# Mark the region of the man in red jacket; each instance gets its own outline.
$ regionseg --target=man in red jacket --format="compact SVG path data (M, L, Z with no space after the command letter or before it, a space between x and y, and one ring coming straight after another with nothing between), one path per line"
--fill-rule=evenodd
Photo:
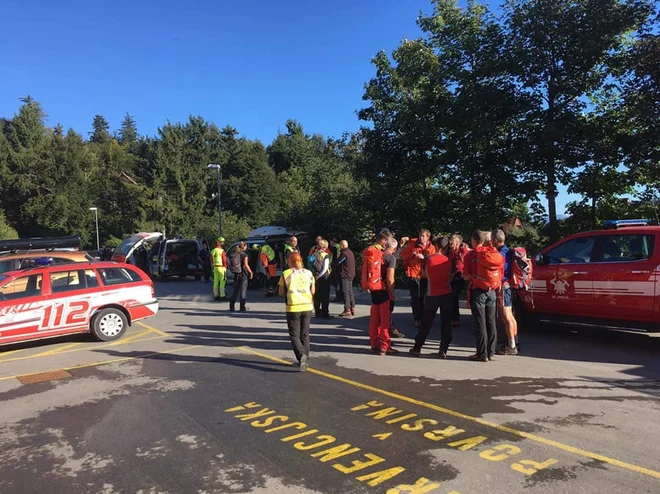
M486 233L478 230L472 234L471 240L473 249L466 256L464 270L464 276L470 284L470 304L477 331L476 353L468 358L474 361L487 362L492 359L496 349L497 330L496 323L496 313L497 293L501 288L504 271L504 260L496 248L486 244L487 238Z
M450 282L452 275L452 263L440 250L443 241L442 237L438 237L433 244L438 252L426 258L426 271L428 282L428 290L424 306L424 311L421 326L415 339L415 343L409 352L415 356L420 356L422 347L428 336L438 308L440 309L441 321L441 338L438 358L447 358L447 352L452 339L452 312L453 306L452 288Z
M430 241L430 234L429 230L423 229L419 232L419 237L415 239L411 239L403 250L401 256L408 280L415 327L420 327L424 308L424 300L428 287L428 283L424 266L424 262L427 257L433 255L436 251L434 246Z
M460 318L459 299L460 294L465 286L465 282L463 274L466 256L471 249L463 241L463 237L457 233L449 237L447 252L452 265L452 270L453 274L451 283L453 299L452 326L458 326Z
M396 244L395 240L386 232L381 231L377 236L375 244L367 248L363 254L363 269L366 269L364 262L365 257L372 257L380 260L380 289L370 290L371 302L369 328L370 345L373 352L382 355L397 353L391 346L391 341L389 333L390 315L390 301L393 297L394 289L394 270L396 261L392 256L386 265L383 253L388 243L392 241ZM372 255L365 256L368 251L373 251ZM362 283L365 287L364 273ZM388 283L388 277L392 284Z

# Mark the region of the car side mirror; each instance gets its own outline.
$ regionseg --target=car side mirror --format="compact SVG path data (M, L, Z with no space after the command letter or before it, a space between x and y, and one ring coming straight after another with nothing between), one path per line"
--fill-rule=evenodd
M535 263L538 265L545 265L546 263L546 259L544 255L545 254L540 253L536 255L535 259Z

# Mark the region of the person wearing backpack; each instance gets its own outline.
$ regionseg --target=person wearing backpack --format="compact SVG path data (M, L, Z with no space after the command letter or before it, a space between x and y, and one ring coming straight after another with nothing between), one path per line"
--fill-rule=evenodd
M370 310L369 335L371 350L381 356L396 352L391 348L391 341L389 332L390 314L390 301L393 297L394 285L388 286L386 281L388 267L384 263L384 251L390 239L395 240L387 233L382 231L377 234L375 243L363 251L362 259L361 283L363 290L370 292L372 302ZM396 259L391 255L394 265L389 268L394 269Z
M330 256L327 252L328 244L327 240L321 239L316 250L309 258L310 267L316 283L316 292L314 296L314 308L316 317L321 317L328 319L332 317L329 313L330 284L331 282L330 277L331 273L330 262Z
M415 327L420 327L424 308L424 300L427 289L427 280L424 268L424 261L426 257L435 254L435 248L430 241L430 234L429 230L421 229L418 238L411 239L403 250L401 256L408 280Z
M492 231L493 246L498 249L504 260L504 273L501 294L498 301L498 312L506 333L506 341L502 347L497 351L498 355L518 355L517 341L518 327L517 322L513 313L513 305L514 289L511 285L513 281L514 254L516 250L510 249L505 243L506 235L500 228Z
M501 288L504 268L504 259L496 248L486 244L488 237L485 232L477 230L472 234L471 241L473 249L466 260L464 274L470 285L470 302L472 314L475 321L477 332L476 353L468 358L473 361L487 362L492 359L496 349L497 329L496 323L497 293Z
M247 292L249 281L253 277L253 273L249 265L249 256L246 252L248 245L244 242L239 242L234 251L229 257L229 266L234 278L234 284L230 302L229 311L235 311L235 305L237 300L239 300L241 313L247 310L246 304Z

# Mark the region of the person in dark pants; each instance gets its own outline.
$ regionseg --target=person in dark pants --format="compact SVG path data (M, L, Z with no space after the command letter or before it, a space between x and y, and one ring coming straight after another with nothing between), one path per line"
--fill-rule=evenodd
M442 252L441 246L443 239L438 237L434 242L437 252L427 258L425 265L428 282L428 290L425 301L421 325L416 336L414 345L409 352L415 356L421 356L421 350L427 338L438 309L440 309L441 323L441 337L438 357L445 359L452 339L452 329L453 299L450 281L452 277L452 263Z
M246 242L239 242L234 252L230 255L229 262L229 266L234 277L234 282L232 294L230 300L229 311L235 311L235 305L237 300L239 300L240 306L240 311L245 312L247 309L246 304L247 292L249 281L253 277L253 273L249 265L249 256L246 251L247 247Z
M471 238L473 250L466 257L464 275L470 284L470 304L477 331L476 353L468 358L471 360L485 362L492 360L496 350L497 330L496 322L497 306L497 292L501 287L502 283L504 260L495 247L484 245L487 237L485 232L475 231Z
M424 262L425 258L435 253L435 247L430 241L430 232L423 228L419 233L419 237L411 240L402 251L401 256L408 280L411 299L411 304L414 320L414 326L420 328L424 305L424 300L427 290L427 281L424 266Z
M469 247L463 242L463 237L458 234L453 234L449 239L449 243L447 249L447 256L452 263L452 267L453 277L451 282L453 301L452 319L451 324L455 327L459 325L460 321L460 314L459 297L466 284L463 275L465 257L469 251Z
M313 255L314 260L311 264L316 283L316 291L314 297L314 308L316 317L322 317L328 319L332 317L329 313L329 306L331 279L330 256L327 252L328 246L328 242L323 239L319 242L318 247Z
M338 274L341 280L344 305L344 311L338 316L343 317L352 317L355 313L355 299L353 289L353 283L355 276L355 258L354 254L349 247L348 241L341 240L340 244L341 253L337 261L337 266Z
M279 296L285 296L287 326L293 350L302 372L307 371L310 347L310 328L315 290L315 280L311 271L304 269L302 258L299 253L295 252L289 256L288 261L289 268L283 272L279 282Z
M208 245L205 241L202 244L202 248L198 254L199 260L200 265L201 263L203 273L203 277L206 283L210 283L211 273L211 260L210 251Z

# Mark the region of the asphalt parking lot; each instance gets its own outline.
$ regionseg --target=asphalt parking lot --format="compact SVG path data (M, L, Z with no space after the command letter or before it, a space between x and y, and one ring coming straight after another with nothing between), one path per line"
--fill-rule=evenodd
M287 492L306 493L373 492L400 493L555 492L660 492L660 424L660 338L652 335L543 326L533 333L521 335L522 355L500 357L489 363L468 362L473 346L471 319L465 314L446 361L433 358L438 342L432 339L422 359L407 355L412 339L395 340L399 355L380 357L367 351L368 300L361 294L356 318L312 322L312 358L308 373L299 373L293 362L280 299L263 299L251 291L248 313L228 313L228 304L211 301L208 284L190 281L172 281L156 285L162 308L158 316L136 325L119 342L98 343L85 336L7 347L0 351L0 470L0 493L62 492L118 493ZM408 327L410 316L403 292L394 317L409 338L416 332ZM342 308L332 303L334 314Z

